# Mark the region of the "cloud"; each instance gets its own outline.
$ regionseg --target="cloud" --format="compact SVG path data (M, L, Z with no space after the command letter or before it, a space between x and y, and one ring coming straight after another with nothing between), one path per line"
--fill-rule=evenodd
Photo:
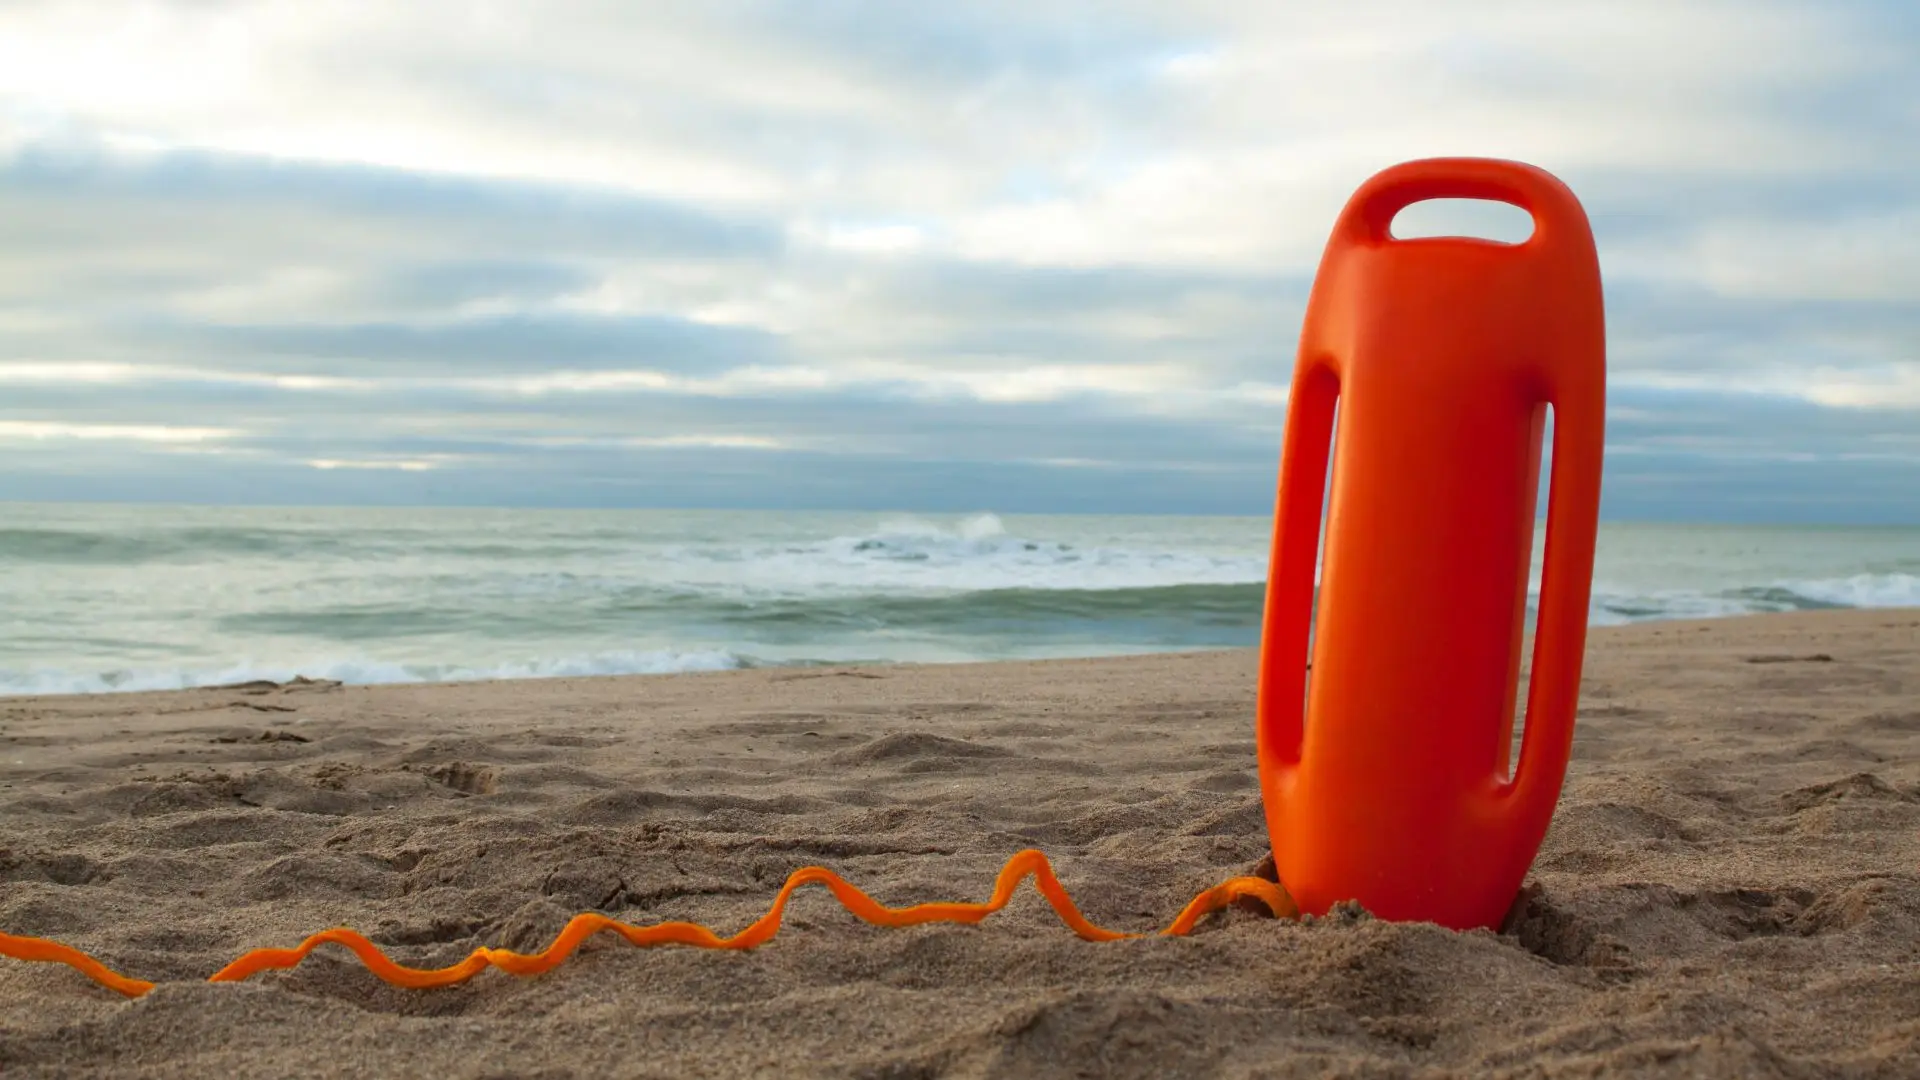
M184 427L169 425L107 424L70 424L47 421L10 421L0 421L0 442L23 441L42 443L67 440L108 441L144 443L197 443L230 437L237 433L230 429L206 427Z
M1423 154L1482 153L1533 160L1567 178L1590 211L1606 275L1612 404L1609 513L1839 519L1920 518L1906 491L1920 490L1920 248L1920 15L1896 0L1843 6L1803 0L1633 0L1540 6L1371 0L1338 7L1140 0L932 6L790 0L666 8L584 0L535 7L349 3L304 8L239 0L126 5L12 4L0 18L0 495L293 500L749 504L1267 511L1295 340L1320 248L1345 197L1377 167Z

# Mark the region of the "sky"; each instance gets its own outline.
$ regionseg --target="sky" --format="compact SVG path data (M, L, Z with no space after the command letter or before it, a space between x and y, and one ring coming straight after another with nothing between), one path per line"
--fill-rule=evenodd
M839 2L74 2L9 1L0 7L0 500L395 505L655 506L1268 514L1295 350L1316 262L1344 199L1375 170L1416 157L1471 154L1527 160L1565 179L1586 206L1599 247L1607 303L1609 386L1603 512L1613 519L1920 523L1920 7L1909 0L1585 0L1246 4L1237 0L976 3ZM1419 228L1500 235L1515 222L1497 211L1429 204Z

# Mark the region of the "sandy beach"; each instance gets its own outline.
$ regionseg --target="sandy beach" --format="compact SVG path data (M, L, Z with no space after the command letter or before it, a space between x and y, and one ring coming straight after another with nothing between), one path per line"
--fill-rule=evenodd
M325 947L296 969L220 986L202 980L241 952L349 925L416 967L453 963L480 944L536 951L575 913L596 909L637 925L684 918L729 934L761 915L790 870L821 863L888 904L985 899L1003 860L1024 847L1045 850L1086 915L1110 929L1156 931L1202 888L1257 867L1266 851L1252 743L1255 659L1249 650L1017 664L781 669L667 676L355 688L323 682L144 694L0 700L0 930L67 941L159 987L131 1002L58 965L0 960L0 1071L8 1075L349 1076L1549 1076L1904 1077L1920 1074L1920 610L1875 610L1647 624L1592 632L1574 760L1554 824L1505 932L1460 934L1344 913L1301 925L1236 909L1208 919L1190 938L1088 943L1070 933L1031 888L980 926L867 927L817 887L798 894L779 938L753 953L634 948L603 934L555 972L529 979L490 970L460 987L416 992L382 985L343 949Z

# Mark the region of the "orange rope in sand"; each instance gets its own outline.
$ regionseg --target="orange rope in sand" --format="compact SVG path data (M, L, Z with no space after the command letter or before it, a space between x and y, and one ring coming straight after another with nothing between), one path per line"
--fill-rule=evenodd
M244 954L209 977L209 982L237 982L264 971L295 967L321 944L338 944L353 952L372 974L390 984L418 990L462 983L490 966L521 976L541 975L562 963L589 937L602 931L614 931L635 947L677 944L715 949L746 950L764 944L777 934L790 896L806 884L824 884L851 914L873 925L901 927L933 922L976 924L1008 905L1018 884L1029 876L1063 922L1084 941L1109 941L1147 936L1103 929L1086 920L1057 878L1044 853L1030 849L1012 855L999 874L991 898L984 903L938 902L893 909L879 903L830 870L812 865L791 873L766 914L735 935L723 938L699 924L675 921L641 928L592 912L575 915L547 948L533 955L481 946L456 965L437 969L410 968L393 961L370 940L350 929L336 928L316 933L292 949L261 948ZM1185 936L1204 917L1245 896L1259 900L1278 918L1291 918L1298 911L1288 894L1276 883L1258 877L1236 877L1206 890L1194 898L1159 936ZM118 974L79 950L46 939L0 934L0 955L28 961L49 961L67 964L104 986L129 997L144 996L155 984Z

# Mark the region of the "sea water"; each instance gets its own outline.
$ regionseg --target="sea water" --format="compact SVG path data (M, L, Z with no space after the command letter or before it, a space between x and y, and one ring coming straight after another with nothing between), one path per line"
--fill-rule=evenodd
M1270 524L1268 518L653 511L270 509L0 504L0 694L169 688L301 675L363 683L714 670L746 666L1067 657L1247 646L1258 642ZM1591 607L1594 624L1802 609L1920 605L1920 529L1603 524Z

